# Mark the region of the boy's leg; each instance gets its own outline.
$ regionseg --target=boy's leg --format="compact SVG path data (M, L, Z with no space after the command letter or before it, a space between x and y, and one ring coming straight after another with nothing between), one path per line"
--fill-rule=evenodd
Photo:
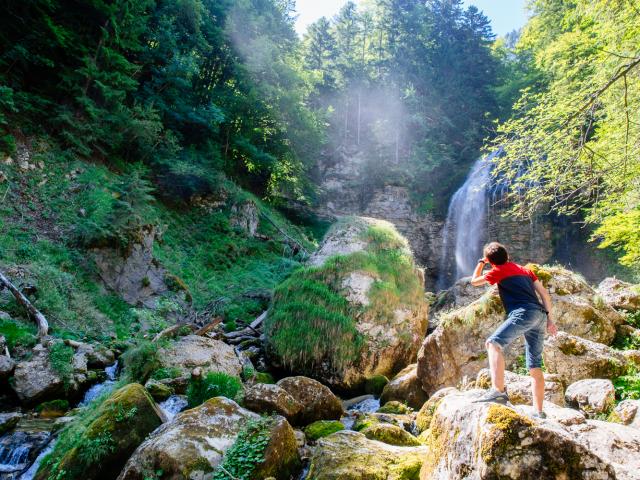
M500 392L504 392L504 379L505 363L502 348L497 344L487 340L486 345L488 354L489 364L491 375L491 379L493 388Z
M529 330L524 334L525 340L525 344L526 364L532 379L532 388L533 406L538 413L543 411L544 392L545 384L544 376L542 370L542 355L546 326L546 315L542 312L536 311L532 311L529 315L532 321L535 321L535 326Z

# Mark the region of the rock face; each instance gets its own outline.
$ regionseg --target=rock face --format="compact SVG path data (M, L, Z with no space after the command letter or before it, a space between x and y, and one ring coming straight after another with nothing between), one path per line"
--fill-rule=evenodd
M630 311L640 310L640 286L627 283L615 278L607 278L598 285L597 292L605 303L609 306L618 309Z
M427 399L427 395L422 388L421 382L417 374L417 364L413 364L408 366L396 375L383 389L380 399L380 404L384 404L390 401L402 401L412 408L417 410L422 406Z
M240 376L242 369L242 365L232 346L218 340L196 335L189 335L180 338L177 342L173 343L168 347L160 351L158 356L162 367L169 368L178 368L185 374L190 374L194 368L199 367L203 374L210 372L222 372L234 376Z
M350 431L340 431L320 440L313 454L307 479L312 480L417 480L422 462L428 450L424 447L402 447L389 445L367 438L361 433Z
M318 251L311 257L310 262L315 268L298 271L276 289L272 306L265 322L265 332L270 354L274 360L293 372L305 374L343 390L360 390L367 379L376 375L391 376L413 361L426 330L428 306L424 298L423 272L416 268L406 241L388 222L358 217L341 220L330 230Z
M303 409L303 405L292 396L284 389L277 385L257 383L245 391L243 403L246 408L255 412L262 413L276 413L283 416L292 423L297 417Z
M532 405L532 382L531 377L517 374L509 371L505 371L505 383L509 396L510 402L515 405L522 404ZM556 405L563 406L565 402L564 390L562 384L556 376L545 373L545 394L544 399ZM491 388L491 378L489 369L482 369L479 373L476 380L476 387L486 389Z
M169 291L165 279L167 272L153 257L153 246L156 236L156 230L152 226L142 230L137 242L132 243L126 251L112 248L101 248L93 250L98 272L105 285L122 297L126 302L132 305L142 305L149 308L154 308L159 297Z
M569 406L579 409L589 415L607 413L612 409L615 404L615 389L611 380L599 379L587 379L575 382L568 387L565 394L566 401Z
M294 419L294 423L302 425L306 425L319 420L337 420L343 415L343 409L341 401L333 394L329 388L314 380L306 377L297 376L284 378L277 383L277 386L288 393L293 399L301 405L301 409L296 415Z
M548 372L556 374L568 385L579 380L598 378L603 379L616 377L624 374L628 367L634 364L637 352L631 350L627 351L619 351L598 343L561 332L555 337L551 337L546 340L543 352L544 362Z
M35 478L41 480L52 478L80 478L90 480L107 480L116 478L127 460L148 434L162 424L163 416L142 385L133 383L125 386L118 390L100 406L96 416L71 446L65 444L66 453L58 458L55 449L49 462L41 468ZM87 455L87 448L92 448L91 455Z
M472 403L481 395L481 391L470 391L465 393L455 392L448 394L436 405L428 429L421 435L428 448L420 474L422 480L475 478L484 479L500 478L505 479L615 479L616 475L612 466L558 428L550 428L545 424L539 424L510 408L501 405Z
M254 236L257 231L259 223L259 212L256 204L251 199L231 206L231 215L229 220L231 227L241 230L249 236Z
M233 401L223 397L216 397L195 408L178 414L172 422L164 424L139 446L120 474L118 480L145 480L151 472L163 471L160 478L174 480L186 478L200 478L216 469L223 459L224 454L232 447L239 433L248 420L257 420L259 416L242 408ZM284 418L276 417L270 431L270 440L266 447L263 460L254 472L255 478L265 478L271 476L279 479L291 472L299 462L294 432Z

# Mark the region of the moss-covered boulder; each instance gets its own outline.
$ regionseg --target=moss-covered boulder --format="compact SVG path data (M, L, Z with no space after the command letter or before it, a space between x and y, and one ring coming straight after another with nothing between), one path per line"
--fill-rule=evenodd
M341 220L330 230L318 252L311 258L309 266L299 270L276 289L272 305L265 323L265 332L270 355L286 368L321 380L325 383L345 389L361 388L366 380L374 375L391 376L413 360L426 330L428 307L424 297L423 275L416 267L407 242L389 222L358 217Z
M145 387L154 400L159 401L165 400L175 393L174 389L167 385L159 381L151 379L145 383Z
M529 479L552 480L563 479L615 479L616 474L612 465L574 439L560 425L552 422L537 423L514 409L497 404L473 403L484 393L479 390L465 392L452 392L442 398L435 408L428 428L421 436L429 452L424 456L420 479L446 478L451 480L471 478Z
M69 409L69 402L63 399L59 399L41 403L41 404L36 407L36 411L41 418L58 418L64 416Z
M133 454L122 471L119 480L144 480L151 477L158 480L169 479L200 478L217 470L223 461L227 470L233 470L239 466L252 471L255 479L271 476L282 478L277 472L281 469L283 473L292 473L299 464L295 435L293 430L283 417L261 417L241 407L232 400L224 397L215 397L197 407L178 414L173 421L156 430Z
M390 445L403 446L417 446L421 445L419 440L404 429L398 426L387 423L377 423L360 431L361 433L370 439L379 441Z
M345 429L344 425L340 421L332 420L321 420L312 423L304 428L304 432L306 439L313 441L323 438L331 434Z
M407 414L412 412L412 409L405 404L401 402L397 401L390 401L381 406L377 411L377 413L402 414Z
M390 382L386 384L382 392L380 399L381 405L391 401L398 401L406 403L410 407L417 410L421 408L428 398L422 387L421 382L417 374L417 364L413 364L408 366L397 374Z
M343 414L343 408L342 403L338 397L334 395L328 387L313 379L302 376L282 378L276 385L287 392L302 407L293 420L296 425L306 425L315 421L322 420L338 420Z
M388 445L378 441L368 439L361 433L345 430L333 434L319 441L311 458L310 468L307 479L314 480L418 480L422 462L427 452L426 447L403 447Z
M162 424L163 416L143 386L139 384L129 384L116 391L94 411L73 423L63 432L52 453L43 463L35 478L39 480L54 478L61 480L69 479L100 480L115 479L128 459L134 451L152 431Z
M303 405L280 386L271 384L256 383L245 391L243 402L244 406L250 410L259 413L276 413L283 416L290 421L295 421L303 409Z

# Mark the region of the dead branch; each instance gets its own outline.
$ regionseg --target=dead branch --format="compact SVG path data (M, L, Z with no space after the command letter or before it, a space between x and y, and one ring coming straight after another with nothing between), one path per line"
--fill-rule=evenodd
M9 281L5 275L0 271L0 290L7 288L14 296L17 302L21 304L27 311L32 320L35 322L38 328L38 336L41 337L47 336L49 327L46 317L37 309L33 305L23 293Z

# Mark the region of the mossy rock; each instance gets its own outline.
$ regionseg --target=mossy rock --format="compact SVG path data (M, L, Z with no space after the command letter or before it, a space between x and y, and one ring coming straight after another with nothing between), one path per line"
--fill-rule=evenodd
M275 384L276 382L274 378L270 373L266 372L256 372L255 375L255 382L257 383L270 384Z
M305 435L308 440L315 441L319 439L327 436L331 434L345 429L344 425L339 421L324 420L320 420L312 423L304 428Z
M370 427L382 423L379 419L374 416L365 414L358 417L354 423L353 427L352 427L354 431L358 431L359 432Z
M382 375L374 375L367 378L364 385L365 393L375 395L380 395L385 387L389 382L389 380L386 376Z
M149 434L162 424L162 415L151 397L142 385L134 383L120 388L99 406L95 412L85 418L83 425L72 425L64 431L50 456L44 461L35 477L36 480L47 480L53 478L58 480L75 479L92 480L115 479L122 469L126 461Z
M362 430L360 432L370 439L379 441L390 445L401 446L418 446L422 444L418 439L402 428L395 425L384 423L378 423Z
M56 418L64 416L69 409L69 404L68 400L62 399L54 400L42 403L36 407L36 411L41 418Z
M385 404L377 410L377 413L401 414L405 414L412 413L413 410L405 404L398 401L390 401Z
M507 449L519 444L521 439L522 432L526 431L534 425L530 419L521 415L511 408L496 404L490 405L486 415L486 422L493 425L493 429L500 433L496 435L488 435L489 441L482 444L481 451L481 455L484 461L488 464L494 462L505 454Z
M175 393L173 388L165 384L155 380L149 380L145 385L146 390L147 390L154 400L159 401L165 400Z

